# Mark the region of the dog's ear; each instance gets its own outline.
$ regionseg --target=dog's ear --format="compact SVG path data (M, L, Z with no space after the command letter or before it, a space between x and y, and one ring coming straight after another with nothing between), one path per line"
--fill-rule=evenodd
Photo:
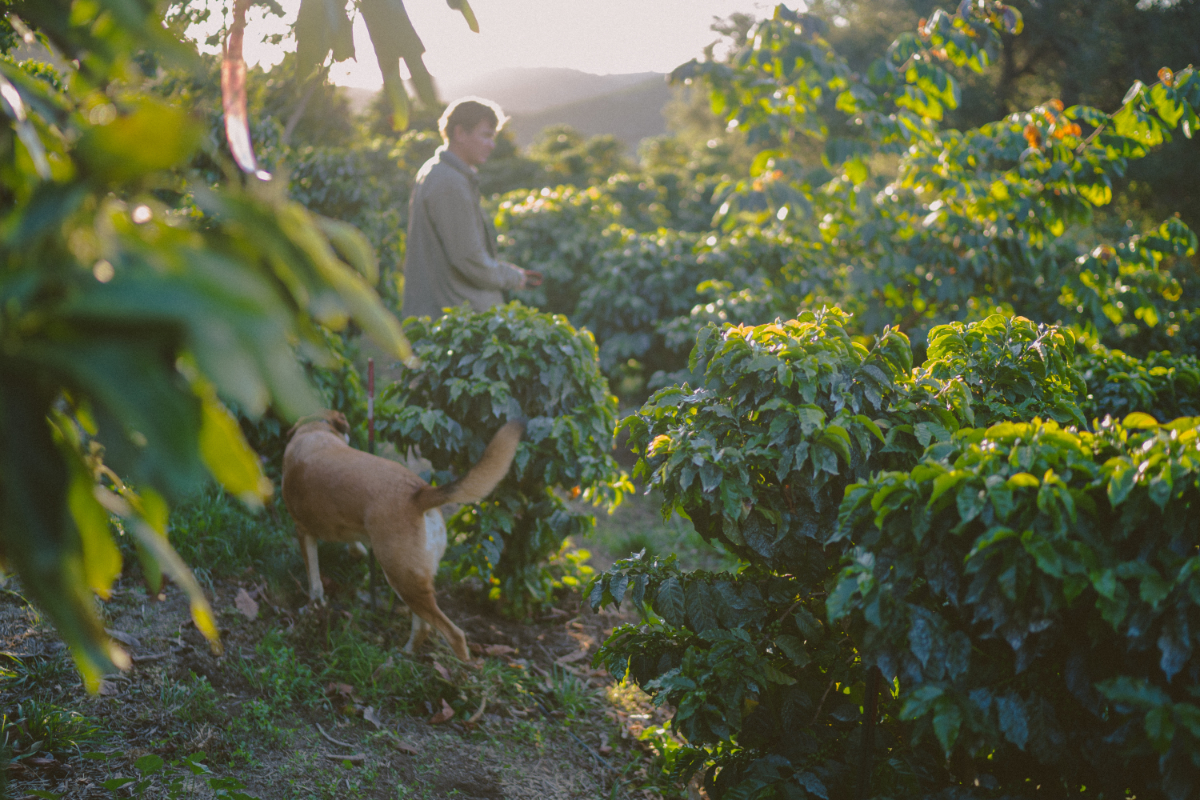
M350 426L346 417L342 412L332 411L328 415L327 420L336 431L342 434L349 434L350 430Z

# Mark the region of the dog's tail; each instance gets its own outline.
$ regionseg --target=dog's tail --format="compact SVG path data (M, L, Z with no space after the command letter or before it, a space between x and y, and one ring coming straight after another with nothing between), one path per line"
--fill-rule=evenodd
M473 503L482 500L496 487L508 471L525 428L525 420L507 422L495 435L486 448L480 460L462 478L438 487L427 487L419 490L415 498L415 505L423 512L450 503Z

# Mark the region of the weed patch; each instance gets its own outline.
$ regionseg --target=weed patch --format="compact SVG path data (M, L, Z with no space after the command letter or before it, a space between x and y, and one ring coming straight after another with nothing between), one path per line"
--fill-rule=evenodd
M31 757L38 753L48 753L56 756L81 752L81 746L97 736L97 724L77 711L70 710L50 702L33 698L28 698L16 704L14 711L0 715L0 741L19 758Z
M301 576L303 570L290 519L278 495L263 512L254 513L219 487L210 486L176 508L170 517L170 535L173 546L201 581L212 588L214 579L244 574L248 567L265 578L274 591L287 593L294 585L290 576Z
M287 711L296 707L312 705L322 696L320 685L312 668L301 660L294 649L286 644L284 633L276 629L269 631L255 647L255 658L237 662L237 667L248 682L260 695L263 700L269 710Z

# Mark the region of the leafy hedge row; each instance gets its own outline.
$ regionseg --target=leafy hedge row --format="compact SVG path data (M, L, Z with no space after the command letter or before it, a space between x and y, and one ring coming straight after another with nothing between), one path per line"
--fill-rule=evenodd
M1177 356L1167 352L1150 352L1145 359L1134 358L1120 351L1097 347L1078 356L1075 363L1089 388L1089 394L1080 403L1082 413L1089 420L1106 416L1121 418L1135 411L1142 411L1159 420L1168 420L1184 417L1200 416L1200 359L1187 355Z
M509 420L523 418L528 422L511 470L494 493L481 504L463 507L447 522L453 540L446 556L460 577L475 574L491 584L494 597L503 597L510 609L521 611L548 601L555 586L576 583L578 571L562 550L566 537L586 535L594 525L594 516L571 511L554 489L577 493L596 503L615 504L630 486L610 453L617 405L597 367L596 343L587 332L574 330L563 317L542 314L515 303L476 314L461 307L432 322L425 318L408 320L404 328L420 364L381 393L380 434L403 451L412 446L433 463L435 484L463 475L479 458L494 433Z
M1159 584L1136 564L1157 564L1164 581L1193 551L1195 420L1159 428L1149 417L1132 416L1129 429L1106 421L1096 433L1070 433L1065 425L1084 425L1076 400L1086 391L1069 331L998 315L971 325L956 323L931 330L927 362L911 370L911 348L902 333L887 331L868 348L846 334L846 316L835 309L753 328L700 331L692 365L703 370L703 383L659 391L623 425L640 457L635 473L665 496L664 512L679 511L747 562L738 574L680 573L671 560L626 559L593 582L589 598L596 607L629 598L648 615L642 624L619 628L600 655L614 674L626 673L661 701L678 707L673 724L689 743L673 760L679 775L706 764L709 789L719 797L932 794L956 786L963 796L999 796L1025 790L1029 780L1058 791L1079 791L1089 758L1108 758L1114 782L1121 764L1131 765L1139 796L1178 795L1190 773L1179 755L1196 751L1168 736L1137 733L1148 697L1184 703L1169 677L1180 672L1187 633L1171 634L1169 662L1147 658L1168 619L1186 620L1184 585L1163 595L1143 594ZM1124 675L1124 694L1088 689L1071 674L1076 655L1113 647L1129 654L1113 658L1126 671L1098 674L1097 682ZM1138 620L1138 635L1117 637L1103 610L1113 598L1125 598L1121 619ZM1097 555L1070 543L1088 535L1089 525L1109 525L1110 551ZM1092 692L1086 710L1106 719L1107 752L1083 724L1080 697ZM1056 682L1033 691L1023 675L1030 670L1071 677L1069 691L1056 694ZM1113 491L1104 477L1120 473L1116 514L1091 495ZM1131 712L1128 685L1147 688ZM1012 530L989 542L981 525ZM981 541L998 548L966 559ZM1048 568L1058 584L1032 574ZM1130 596L1155 606L1151 617Z
M506 259L544 273L543 286L516 294L524 303L565 316L577 327L586 327L597 337L602 370L623 397L641 399L647 386L665 385L686 372L687 356L698 328L710 320L748 322L793 315L804 300L811 300L825 276L794 273L795 251L805 245L790 238L752 229L724 235L632 227L621 196L627 181L614 180L603 186L584 189L570 187L513 193L503 198L496 218L500 247ZM751 302L727 301L726 295L746 288L755 296ZM622 389L632 371L634 389ZM708 298L719 298L716 305L704 303Z
M827 605L831 623L845 623L867 662L899 680L898 719L908 723L910 739L934 741L947 755L961 756L960 780L987 775L996 787L1016 792L1028 779L1053 780L1063 791L1078 786L1105 795L1191 797L1200 786L1200 707L1192 690L1200 674L1194 621L1200 602L1198 542L1200 538L1200 419L1182 418L1162 427L1146 414L1134 413L1122 425L1108 421L1094 434L1061 429L1054 423L1005 423L961 433L907 472L882 473L849 489L835 541L854 542Z

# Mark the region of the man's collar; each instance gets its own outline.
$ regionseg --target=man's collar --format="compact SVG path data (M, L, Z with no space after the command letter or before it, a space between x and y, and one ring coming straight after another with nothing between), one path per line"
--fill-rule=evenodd
M447 145L441 145L436 152L441 162L445 163L454 168L465 175L475 183L478 179L477 170L451 151Z

